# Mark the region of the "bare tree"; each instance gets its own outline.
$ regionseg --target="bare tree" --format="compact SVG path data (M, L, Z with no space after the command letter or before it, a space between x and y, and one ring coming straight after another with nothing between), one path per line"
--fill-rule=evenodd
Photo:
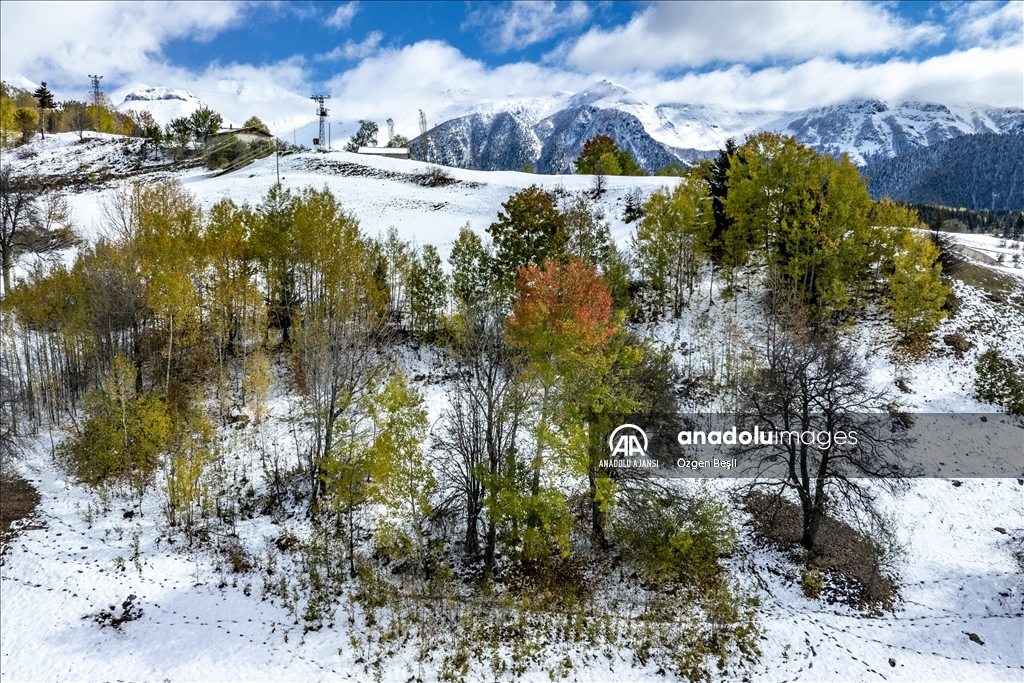
M907 471L901 467L900 454L907 441L897 415L889 416L890 395L870 387L866 365L831 332L799 330L771 330L763 349L762 366L739 387L740 421L773 431L778 438L770 445L752 445L748 450L762 473L752 486L771 491L778 497L788 490L799 498L803 521L801 543L807 550L814 547L827 512L841 506L873 515L875 494L869 480L893 490L900 486ZM854 440L836 435L855 433Z
M24 253L46 254L73 245L76 239L68 224L68 211L66 201L53 190L45 191L38 177L27 175L16 175L9 165L0 169L0 261L2 265L3 297L11 290L11 275L16 259Z
M506 320L496 301L465 309L464 324L457 340L450 350L452 378L448 393L452 404L443 416L444 424L437 441L444 456L440 464L444 484L449 489L454 506L466 515L464 546L467 557L479 557L480 523L487 493L494 495L503 472L507 472L515 452L515 439L523 406L517 380L517 354L505 344ZM485 565L490 571L495 559L496 531L494 519L487 521L484 553Z

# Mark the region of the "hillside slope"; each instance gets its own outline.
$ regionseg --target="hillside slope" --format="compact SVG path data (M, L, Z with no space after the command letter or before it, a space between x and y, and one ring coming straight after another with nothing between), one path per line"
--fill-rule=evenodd
M869 178L869 190L876 199L886 195L896 200L981 210L1024 210L1024 133L1002 135L988 134L963 136L943 141L892 158L877 161L866 166L864 172Z

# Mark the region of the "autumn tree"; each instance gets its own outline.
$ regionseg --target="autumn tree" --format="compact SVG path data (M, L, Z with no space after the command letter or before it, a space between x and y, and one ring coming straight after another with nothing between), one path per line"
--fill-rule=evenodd
M873 245L878 236L871 223L872 202L865 182L852 162L845 156L837 160L797 143L794 138L767 132L750 136L730 160L725 208L730 227L724 238L724 249L733 263L744 264L755 252L767 267L770 287L774 293L773 301L788 306L805 307L815 316L833 317L848 309L856 292L863 291L862 283L870 276L870 263L876 255Z
M509 291L514 284L520 267L528 265L542 266L550 259L560 258L564 255L566 218L557 208L555 195L534 185L512 195L503 205L498 214L498 220L490 225L488 232L493 240L495 252L493 264L499 284Z
M372 403L369 412L374 425L374 434L371 450L374 498L390 512L377 529L375 535L379 548L396 559L413 561L425 568L429 560L427 524L432 514L431 496L436 485L432 471L424 460L424 447L428 431L427 414L420 395L400 372L390 378Z
M89 130L93 124L88 105L82 102L73 101L63 103L62 111L65 125L71 130L77 132L80 140L84 138L84 131Z
M621 149L612 138L604 135L599 135L587 140L574 164L577 174L598 174L618 176L639 176L644 174L628 151Z
M384 332L381 292L374 286L370 242L361 232L355 218L343 209L328 190L307 189L295 200L280 238L286 247L287 270L294 272L295 291L302 304L294 348L303 371L305 399L312 422L313 438L307 457L313 505L334 486L345 489L329 500L341 505L350 523L361 498L358 474L362 467L367 404L385 369L377 345Z
M943 307L950 290L941 280L940 249L928 239L910 230L903 230L897 242L897 250L892 259L892 270L887 279L888 294L885 298L885 303L891 310L894 323L905 339L931 331L945 315Z
M611 293L598 273L576 258L566 263L551 260L543 269L533 264L521 268L509 326L509 342L524 353L526 379L535 395L535 409L532 418L534 452L530 467L529 497L522 500L527 532L523 541L529 548L528 553L544 553L553 548L564 548L566 539L561 533L565 511L561 493L553 488L541 488L545 466L551 475L558 471L585 477L591 464L589 460L587 417L599 404L611 400L604 380L612 359L605 353L609 340L618 328L612 318Z
M409 294L412 329L432 334L437 327L448 300L448 278L442 270L441 260L434 245L425 245L413 261L409 279Z
M458 238L454 242L449 258L452 274L452 290L459 305L469 308L482 304L488 297L491 291L492 266L490 250L481 238L467 225L460 229Z
M707 237L713 224L713 213L706 182L694 176L682 178L673 190L662 189L655 192L644 206L644 215L635 238L638 270L645 281L655 294L657 305L664 308L667 303L676 317L681 316L682 309L692 296Z
M23 144L28 143L38 129L39 123L39 114L32 108L23 107L18 109L14 113L14 121L17 128L21 131Z

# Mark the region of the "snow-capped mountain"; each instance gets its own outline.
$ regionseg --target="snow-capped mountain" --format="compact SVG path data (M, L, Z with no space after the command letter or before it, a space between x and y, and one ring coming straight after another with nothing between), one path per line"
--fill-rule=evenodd
M189 91L166 87L144 87L127 91L116 105L118 110L126 113L130 111L147 111L151 113L155 121L161 125L165 125L175 118L190 116L193 112L206 106L200 99Z
M846 153L858 165L899 155L959 136L986 133L1006 134L1024 131L1024 108L994 108L978 104L947 105L923 102L904 102L893 106L881 100L863 100L794 112L763 110L734 110L718 105L679 103L650 104L622 85L603 81L582 92L502 105L493 103L479 107L474 112L446 121L429 131L433 143L440 147L438 160L449 165L486 170L519 170L526 164L543 173L571 173L572 163L587 139L598 134L610 135L650 171L674 161L691 161L721 148L727 138L741 139L747 134L768 129L795 136L799 141L831 154Z
M862 164L873 160L886 159L961 136L987 133L1006 134L1024 131L1024 110L1017 108L996 108L973 104L965 104L952 108L937 103L921 102L903 102L892 108L883 100L866 100L808 110L784 116L764 128L795 136L800 141L832 154L848 153L855 163Z

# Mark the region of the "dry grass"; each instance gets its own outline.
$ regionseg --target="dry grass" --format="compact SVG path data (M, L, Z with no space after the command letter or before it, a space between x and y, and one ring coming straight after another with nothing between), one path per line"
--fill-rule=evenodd
M830 603L840 602L868 610L892 609L897 596L896 579L883 571L879 545L844 522L827 516L818 535L818 544L812 553L807 553L800 545L802 534L802 512L799 506L791 502L755 492L747 496L745 504L752 517L755 534L762 540L789 553L792 559L805 565L808 570L818 570L828 580L820 595Z
M0 553L5 552L10 544L17 535L18 529L12 529L13 523L30 515L40 501L39 494L29 482L15 475L5 473L0 479Z

